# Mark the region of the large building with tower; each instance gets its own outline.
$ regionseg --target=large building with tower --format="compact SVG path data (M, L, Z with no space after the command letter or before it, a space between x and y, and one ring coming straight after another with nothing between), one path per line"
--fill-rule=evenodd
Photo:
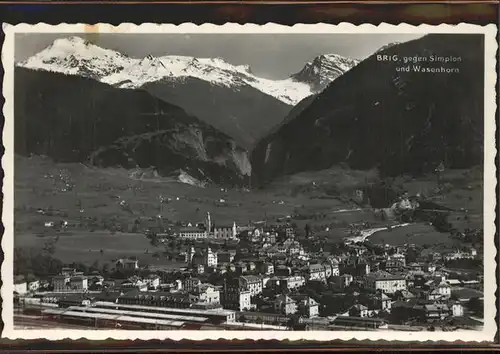
M231 225L214 224L211 219L211 215L208 211L206 218L203 224L196 227L189 227L181 228L178 235L182 238L191 239L213 238L220 239L232 239L236 238L237 232L237 227L235 222Z

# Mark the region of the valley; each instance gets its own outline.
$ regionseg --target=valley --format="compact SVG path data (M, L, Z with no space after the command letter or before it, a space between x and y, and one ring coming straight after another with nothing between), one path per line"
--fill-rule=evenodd
M372 330L416 329L422 330L478 328L484 315L484 167L484 55L484 41L480 35L427 34L417 39L394 43L385 38L383 48L366 50L351 42L353 37L370 47L368 35L360 34L338 43L323 43L345 55L320 51L321 43L307 42L308 59L294 62L294 70L282 75L273 55L286 55L286 48L257 48L244 58L262 66L263 78L254 74L250 64L241 64L237 51L245 40L219 50L227 57L189 56L200 48L166 46L164 56L136 55L150 44L145 41L119 51L107 49L76 36L61 37L46 48L15 64L14 232L14 296L19 312L29 317L37 312L43 320L89 325L145 329L256 328L265 325L274 330L308 330L319 320L322 330L359 329ZM425 57L460 57L458 75L424 75L401 69L397 58ZM33 303L48 305L46 310L30 308ZM189 36L180 36L177 43L189 43Z
M323 171L302 173L281 179L264 188L254 190L240 189L227 189L214 186L203 188L189 185L172 178L145 175L141 177L122 168L101 168L72 163L56 163L49 158L16 156L15 247L32 247L41 250L54 241L55 257L68 262L77 260L88 264L110 262L121 257L136 255L143 262L150 264L174 263L151 256L165 249L161 246L153 246L145 236L146 231L171 227L175 228L178 221L202 222L205 212L210 212L214 219L227 223L235 221L239 225L262 221L274 223L280 220L294 223L302 236L307 223L325 246L338 244L350 236L350 225L361 220L370 224L370 228L384 227L396 223L380 219L374 207L359 202L354 195L355 190L366 188L366 181L375 185L381 181L376 173L334 168ZM443 179L449 188L446 192L433 195L436 183L434 176L418 179L402 178L393 182L392 188L417 193L425 192L432 201L457 211L451 213L448 219L458 229L482 227L481 191L479 173L465 170L449 172ZM396 245L407 243L448 246L461 243L451 238L449 232L439 232L432 226L421 222L404 228L377 232L368 238L369 242ZM463 221L463 208L467 209L468 221ZM64 222L68 225L61 229L57 226ZM50 221L56 226L44 226ZM387 201L385 207L389 207L392 201Z
M16 72L16 213L16 239L20 244L40 247L52 229L43 226L45 222L68 223L59 240L71 238L92 251L97 239L127 239L123 253L147 250L147 239L140 236L153 229L161 232L187 222L201 222L207 212L222 223L292 222L301 234L307 225L323 244L340 242L351 235L351 226L362 221L374 230L396 222L381 219L381 211L390 207L405 193L448 210L446 219L453 229L480 228L482 220L481 167L476 167L478 148L474 143L480 135L478 121L464 116L455 130L445 132L446 147L439 147L433 139L444 125L432 117L449 117L458 111L432 100L434 93L423 96L418 87L419 77L409 75L398 77L390 63L381 68L374 55L361 62L335 54L319 55L287 80L258 79L248 66L234 66L219 58L211 59L171 56L134 59L115 51L101 48L78 37L57 40L41 52L18 64ZM428 223L429 214L424 219L400 229L376 232L367 239L376 243L416 243L453 244L457 241ZM443 55L459 52L461 42L431 35L414 41L388 44L375 53L391 57L392 53L413 53L424 50ZM448 166L437 183L427 159L430 155L443 157ZM375 73L386 80L362 80L363 95L351 94L354 83ZM463 148L453 147L458 134L469 127L473 128ZM464 75L473 74L474 59L463 56ZM473 115L477 106L473 96L460 111ZM65 246L63 241L58 244L65 258L80 250ZM437 91L454 84L435 77ZM464 36L456 40L479 46L475 38ZM369 130L381 133L385 138L379 149L380 138L367 135ZM457 88L446 90L448 95L462 95L464 89ZM394 154L402 139L406 141L399 157ZM393 120L402 116L413 123L407 124ZM385 162L378 160L392 150ZM84 236L87 231L100 237ZM82 259L92 257L82 252ZM421 145L433 141L432 147ZM410 102L412 97L422 102Z

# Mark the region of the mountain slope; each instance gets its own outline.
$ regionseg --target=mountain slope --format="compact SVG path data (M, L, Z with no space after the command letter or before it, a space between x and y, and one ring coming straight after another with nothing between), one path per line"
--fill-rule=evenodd
M102 48L77 36L73 36L55 40L52 44L37 54L18 64L19 66L32 69L63 73L69 75L77 75L91 77L100 81L123 88L138 88L145 84L162 80L170 80L176 82L181 82L186 78L195 78L206 81L214 85L236 88L250 86L289 105L294 105L306 97L319 91L316 80L321 80L321 85L327 84L356 65L359 61L332 54L327 54L316 57L312 62L306 64L300 72L285 80L274 80L262 78L254 75L248 65L233 65L220 58L199 58L172 55L157 57L149 55L142 59L132 58L113 50Z
M176 173L180 170L200 180L226 184L243 184L250 173L250 166L246 152L226 135L174 105L162 101L141 90L122 90L90 79L47 72L16 68L15 77L15 107L16 121L15 152L22 155L48 155L57 161L72 162L88 162L101 166L122 166L126 168L155 168L163 175Z
M20 67L86 77L123 89L132 89L143 88L164 101L178 106L232 137L240 146L250 149L258 140L262 138L288 114L292 106L298 103L305 98L322 90L325 86L355 65L357 61L331 54L318 57L306 65L303 70L287 79L281 80L272 80L258 77L253 74L248 66L230 64L219 58L197 58L182 56L171 56L156 57L149 55L142 59L132 58L112 50L102 48L75 36L56 40L50 46L17 65Z
M324 89L332 82L345 73L350 70L358 64L359 64L359 60L352 59L334 54L325 54L317 57L311 62L307 63L301 71L291 76L292 79L296 81L305 83L309 85L314 93L319 93Z
M311 94L308 85L288 79L284 80L273 80L261 78L253 75L249 66L229 64L220 58L197 58L185 56L170 56L156 57L149 55L141 59L131 58L116 51L102 48L80 38L72 35L72 37L57 39L52 45L17 65L36 70L43 70L67 74L91 77L100 81L123 88L137 88L149 83L164 79L181 82L186 78L195 78L206 81L214 85L236 88L250 86L287 104L292 105Z
M236 91L223 87L211 85L205 81L194 78L185 78L182 83L174 83L167 80L146 84L143 88L155 96L167 102L184 108L188 113L196 116L233 138L242 147L250 149L256 141L265 136L271 128L278 124L290 111L291 107L248 86L241 87Z
M428 35L420 39L392 46L379 54L396 55L410 57L450 56L461 57L461 62L451 64L426 63L420 66L458 68L460 73L442 73L402 72L395 71L404 63L377 61L377 55L370 57L336 80L320 94L298 115L259 143L252 153L252 183L262 184L278 176L304 171L324 169L341 162L347 162L352 168L361 169L379 168L383 174L394 175L405 173L417 174L433 170L443 160L448 168L463 168L482 163L483 151L483 43L479 35Z

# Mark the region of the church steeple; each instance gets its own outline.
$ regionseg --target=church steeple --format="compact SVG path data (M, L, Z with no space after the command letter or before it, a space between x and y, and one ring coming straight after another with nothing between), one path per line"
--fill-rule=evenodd
M237 223L233 222L232 233L232 237L235 238L236 238L237 233L237 229L236 224Z
M187 263L191 264L193 260L193 258L195 254L195 248L192 246L189 250L188 254L187 255Z
M211 217L210 212L207 212L206 225L207 229L207 233L210 233L212 228L211 219Z

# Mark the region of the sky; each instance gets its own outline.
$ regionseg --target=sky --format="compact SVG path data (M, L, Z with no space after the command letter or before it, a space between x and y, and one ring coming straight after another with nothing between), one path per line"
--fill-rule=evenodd
M323 54L337 54L355 59L363 59L370 55L384 45L395 42L404 42L418 38L423 35L407 34L85 34L62 34L17 34L15 42L15 61L22 61L48 47L54 40L74 35L82 37L103 48L112 49L136 58L142 58L150 54L155 56L176 55L200 57L219 57L234 65L249 65L255 75L273 79L280 79L285 78L301 70L306 62L313 60L317 56Z

